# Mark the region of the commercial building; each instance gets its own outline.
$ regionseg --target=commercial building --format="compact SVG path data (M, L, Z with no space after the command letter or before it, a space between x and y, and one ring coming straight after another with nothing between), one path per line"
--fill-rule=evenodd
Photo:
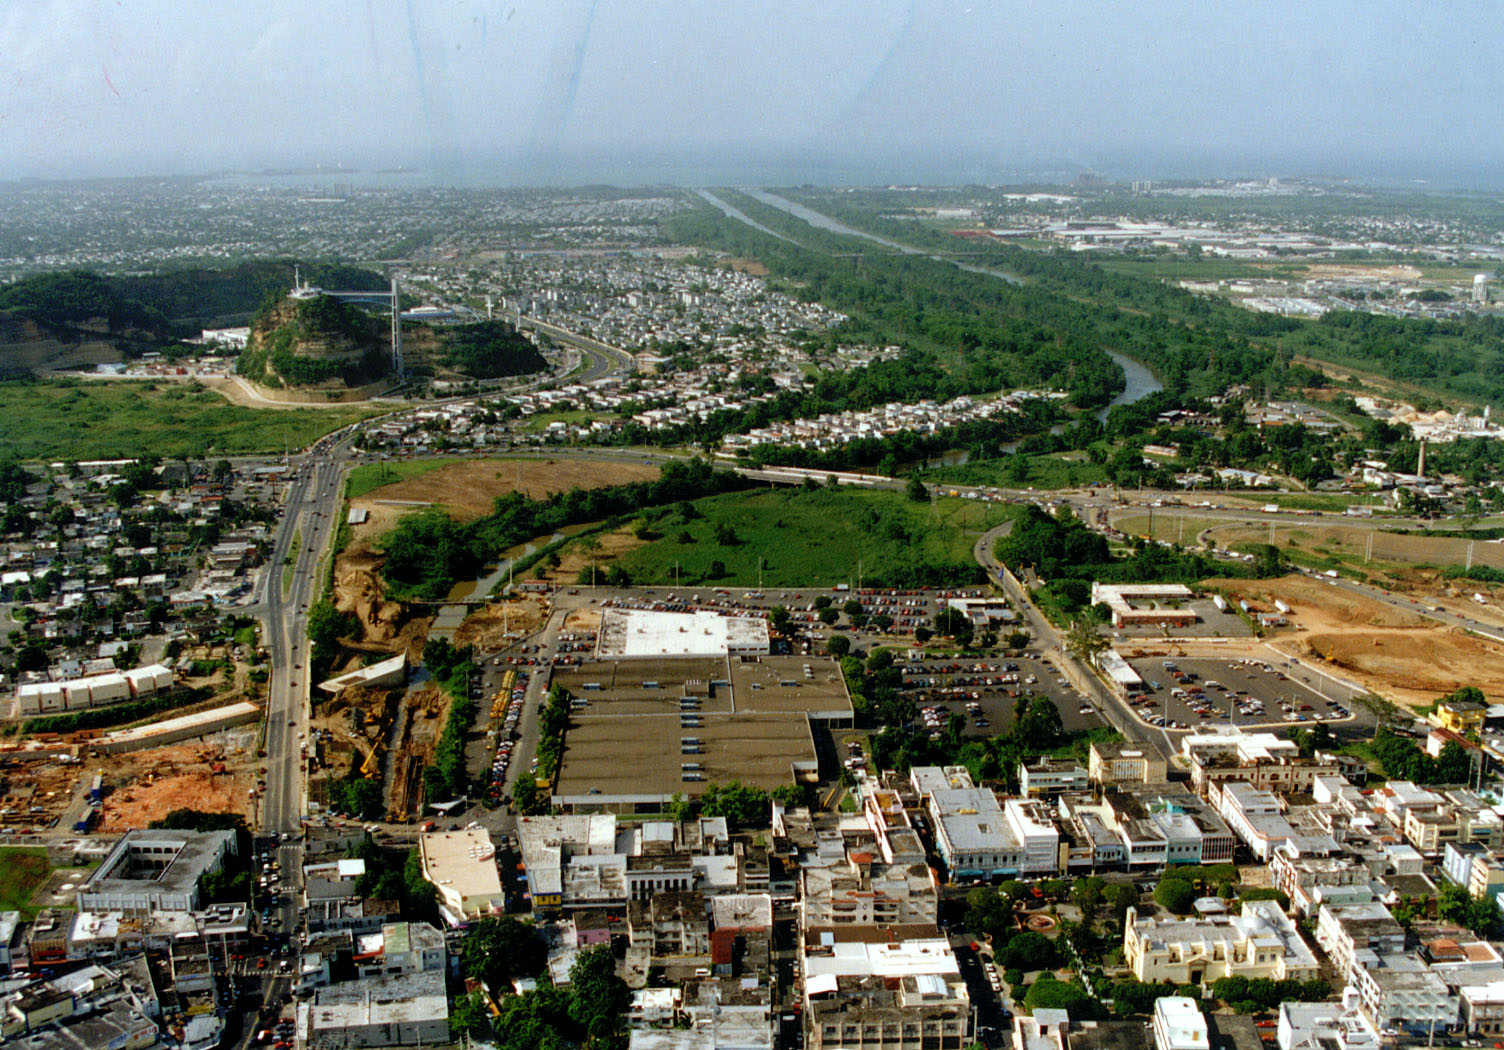
M496 850L486 829L439 831L419 835L418 842L424 878L436 887L438 908L448 922L457 926L481 917L505 912L505 896L496 862Z
M859 925L902 925L934 923L938 920L938 891L931 869L923 862L894 865L883 863L870 853L851 851L843 863L826 866L805 866L800 872L803 919L808 924L822 926Z
M1020 793L1029 798L1052 798L1061 794L1089 791L1090 777L1088 771L1073 759L1055 759L1047 756L1021 761L1018 769Z
M1152 749L1141 745L1129 745L1120 741L1094 742L1090 745L1088 771L1091 782L1103 787L1150 783L1163 783L1167 778L1167 762Z
M1198 793L1207 794L1211 784L1231 780L1243 781L1261 790L1284 793L1309 791L1317 777L1337 772L1336 763L1314 757L1304 759L1293 742L1268 732L1250 733L1231 727L1222 727L1212 731L1187 734L1181 741L1181 751L1191 764L1192 782Z
M1349 986L1357 989L1362 1011L1380 1032L1405 1030L1415 1034L1429 1033L1433 1029L1441 1031L1459 1022L1459 997L1450 990L1445 980L1425 963L1412 955L1398 952L1381 954L1351 968L1348 975Z
M946 864L951 879L1042 876L1059 873L1059 834L1043 802L1009 799L1005 806L990 789L938 789L930 793L929 807L937 848Z
M725 818L703 818L686 822L652 821L619 824L614 814L521 817L516 828L534 909L623 907L631 900L648 898L656 893L698 890L708 895L767 892L769 880L767 858L741 844L730 844Z
M1281 1004L1277 1030L1277 1044L1280 1050L1379 1050L1381 1040L1376 1030L1356 1006L1344 996L1344 1003L1326 1002L1303 1003L1285 1002Z
M1184 626L1197 622L1201 617L1193 610L1179 605L1194 598L1193 592L1183 584L1133 584L1115 585L1093 582L1091 590L1091 604L1106 604L1110 611L1112 627L1120 628L1126 626Z
M1302 855L1298 849L1288 843L1274 851L1268 864L1274 886L1289 897L1292 911L1307 917L1314 916L1323 905L1367 904L1375 899L1372 874L1366 865L1349 857L1310 857Z
M1468 1031L1482 1035L1498 1035L1504 1032L1504 979L1478 983L1465 983L1458 988L1461 1019Z
M1440 701L1428 718L1434 725L1463 735L1482 732L1488 709L1485 704L1469 701Z
M1275 901L1244 901L1241 915L1215 915L1202 918L1141 918L1132 907L1126 912L1124 941L1125 961L1138 980L1151 983L1206 984L1227 976L1309 980L1319 975L1320 967L1316 956Z
M89 965L65 975L12 988L0 1000L0 1039L33 1050L141 1050L158 1044L161 1013L159 995L144 956L109 967Z
M623 658L653 658L693 656L715 656L768 655L771 649L767 620L760 615L730 616L711 611L665 612L637 609L609 608L603 611L597 638L596 656L600 659Z
M1317 914L1316 940L1332 961L1334 970L1346 980L1356 965L1374 961L1381 955L1391 955L1404 951L1405 932L1387 908L1381 903L1373 903L1332 906L1322 905Z
M736 781L768 790L813 781L818 772L814 725L849 726L854 713L840 668L829 658L726 656L713 657L606 659L553 670L551 680L572 695L570 730L565 734L563 758L551 792L554 804L569 812L659 812L676 797L698 797L709 784Z
M348 1048L446 1044L450 1041L448 1003L443 971L425 971L388 977L377 977L331 985L314 991L314 999L299 1004L296 1023L297 1045L326 1047L341 1050Z
M811 1049L910 1050L916 1045L936 1050L962 1050L973 1040L972 1007L967 986L949 942L933 927L890 928L886 930L864 927L841 929L806 927L802 952L808 1043Z
M189 831L133 830L125 834L79 888L76 905L80 911L119 912L130 914L173 911L188 912L199 909L199 883L203 876L220 870L226 858L236 852L236 834L232 831L193 832Z

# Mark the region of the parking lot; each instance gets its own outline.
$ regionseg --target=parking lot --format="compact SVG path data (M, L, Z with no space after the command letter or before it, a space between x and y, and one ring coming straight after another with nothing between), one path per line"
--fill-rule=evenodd
M1335 732L1344 729L1372 730L1372 715L1350 701L1351 690L1336 685L1296 660L1277 659L1188 657L1165 659L1137 659L1129 662L1146 684L1136 708L1143 720L1172 730L1224 724L1298 726L1309 728L1317 722L1327 722Z
M1043 694L1054 701L1066 732L1090 729L1104 724L1102 719L1081 694L1067 684L1050 662L1034 655L1007 658L992 656L970 659L916 653L898 665L904 669L902 694L914 700L926 725L932 732L943 730L952 712L967 716L966 736L991 736L1010 729L1013 723L1014 707L1020 698Z

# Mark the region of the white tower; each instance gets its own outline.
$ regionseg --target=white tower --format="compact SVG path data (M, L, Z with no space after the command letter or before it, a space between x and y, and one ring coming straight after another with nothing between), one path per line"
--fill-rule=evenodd
M1474 276L1472 288L1472 302L1485 305L1488 301L1488 283L1489 279L1487 274L1479 273Z

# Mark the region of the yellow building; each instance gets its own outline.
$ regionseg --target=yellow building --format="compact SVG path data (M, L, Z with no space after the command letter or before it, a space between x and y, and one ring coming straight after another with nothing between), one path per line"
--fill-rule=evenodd
M1429 716L1432 723L1440 727L1465 735L1469 733L1481 733L1484 723L1487 709L1485 705L1470 701L1443 701L1438 703L1434 712Z

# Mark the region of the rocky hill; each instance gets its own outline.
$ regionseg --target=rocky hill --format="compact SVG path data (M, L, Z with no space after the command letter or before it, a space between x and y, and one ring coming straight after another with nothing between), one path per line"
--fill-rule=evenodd
M275 387L313 387L338 390L374 382L391 373L389 322L328 296L316 295L306 298L285 297L258 315L252 325L248 344L239 361L240 374L256 382Z

